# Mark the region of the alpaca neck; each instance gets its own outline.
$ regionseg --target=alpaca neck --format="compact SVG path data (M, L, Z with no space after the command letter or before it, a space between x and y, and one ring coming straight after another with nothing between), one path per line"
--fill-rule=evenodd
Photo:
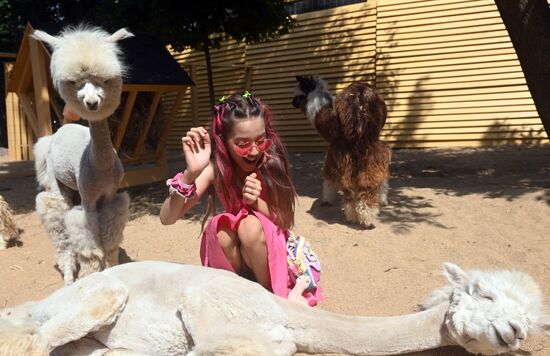
M91 159L95 167L108 167L112 166L115 157L112 142L110 136L110 132L107 119L96 121L89 121L89 127L91 139L90 143L91 149L90 151Z
M387 317L353 317L317 310L307 310L295 308L296 312L291 314L291 321L288 325L295 337L298 351L313 353L341 353L363 355L398 354L431 349L450 344L442 332L445 314L449 306L447 302L426 311L401 316Z

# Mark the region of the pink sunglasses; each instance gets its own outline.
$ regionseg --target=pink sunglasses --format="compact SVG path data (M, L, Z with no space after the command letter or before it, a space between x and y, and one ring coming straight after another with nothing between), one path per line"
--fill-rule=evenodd
M250 154L252 150L254 145L255 145L257 149L260 153L264 153L267 150L272 146L273 142L272 140L265 137L262 137L255 141L242 141L233 145L236 153L240 156L244 157Z

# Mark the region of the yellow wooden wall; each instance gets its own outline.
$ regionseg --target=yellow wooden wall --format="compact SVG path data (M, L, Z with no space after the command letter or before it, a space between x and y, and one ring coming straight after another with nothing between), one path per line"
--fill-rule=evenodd
M389 119L384 131L384 138L396 146L417 147L470 146L516 143L534 143L547 142L546 135L527 86L517 57L497 8L493 0L436 0L420 1L398 0L378 0L377 49L377 85L383 92L389 105Z
M325 144L300 112L291 106L295 75L317 73L327 81L332 92L337 92L355 80L367 80L375 83L385 96L389 109L389 116L382 138L395 147L437 147L494 145L513 143L542 143L548 140L530 95L514 49L493 0L379 0L296 15L297 25L293 32L273 42L245 46L230 42L212 53L217 97L240 91L245 87L247 67L251 68L251 90L269 104L274 114L276 127L290 151L321 151ZM203 54L192 51L174 54L187 71L193 63L193 77L198 85L195 105L198 109L198 124L209 125L208 97ZM191 94L182 105L169 142L169 148L180 149L180 138L193 123Z

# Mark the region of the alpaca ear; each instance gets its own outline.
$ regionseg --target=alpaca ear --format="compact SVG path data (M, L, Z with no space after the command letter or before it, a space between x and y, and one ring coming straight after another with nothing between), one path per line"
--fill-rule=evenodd
M126 38L134 37L134 34L128 31L124 28L121 28L114 33L110 35L108 39L113 42L116 42Z
M43 31L39 30L36 30L29 36L35 39L46 43L55 49L60 41L59 38L53 36Z
M459 285L465 285L469 278L468 274L461 269L460 267L455 264L448 262L443 263L444 274L450 282L454 285L458 286Z

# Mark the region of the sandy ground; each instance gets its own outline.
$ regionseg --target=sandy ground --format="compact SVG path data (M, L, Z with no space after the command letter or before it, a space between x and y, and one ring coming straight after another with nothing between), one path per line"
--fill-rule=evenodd
M394 150L389 205L381 211L377 229L365 230L345 222L343 213L339 207L328 207L320 205L322 154L293 154L291 158L294 178L299 196L295 232L309 237L323 264L322 284L326 298L319 308L347 314L384 316L413 312L431 291L445 282L440 272L443 261L451 261L465 268L498 268L517 269L530 273L540 284L546 297L550 299L550 243L550 145L534 147L524 146L486 149ZM43 297L62 286L61 274L56 270L53 250L34 211L35 184L33 176L8 176L11 167L4 165L0 172L0 191L16 214L16 221L25 231L19 244L0 252L0 308ZM122 262L156 259L198 264L199 231L204 205L195 207L186 218L171 226L161 226L157 213L167 191L161 182L130 189L132 215L124 234L121 255ZM550 355L550 337L532 336L524 346L525 354ZM467 354L458 348L444 348L424 355L462 355ZM182 168L183 162L172 161L171 174Z

